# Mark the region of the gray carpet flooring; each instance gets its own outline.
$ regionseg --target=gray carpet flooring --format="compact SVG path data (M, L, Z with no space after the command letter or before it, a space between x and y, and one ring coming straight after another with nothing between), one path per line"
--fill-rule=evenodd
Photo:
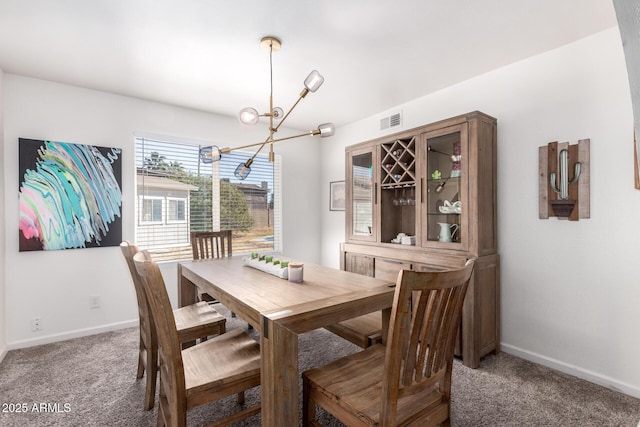
M157 410L143 411L144 380L136 380L138 333L136 327L25 349L10 351L0 365L0 426L155 426ZM468 369L457 360L454 367L452 391L452 426L640 426L640 400L578 379L503 353L485 356L479 369ZM323 329L300 336L300 369L320 365L360 349ZM188 412L188 426L198 426L238 408L233 397L194 409ZM330 427L342 425L327 414L320 413L323 424ZM242 320L228 316L228 329L247 326ZM260 426L260 415L242 421L238 426ZM247 393L247 404L259 400L259 388Z

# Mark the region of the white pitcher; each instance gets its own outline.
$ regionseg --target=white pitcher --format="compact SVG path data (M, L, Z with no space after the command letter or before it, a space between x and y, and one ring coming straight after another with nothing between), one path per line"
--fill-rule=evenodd
M439 240L441 242L451 242L455 234L459 227L457 224L441 223L437 223L440 227L440 231Z

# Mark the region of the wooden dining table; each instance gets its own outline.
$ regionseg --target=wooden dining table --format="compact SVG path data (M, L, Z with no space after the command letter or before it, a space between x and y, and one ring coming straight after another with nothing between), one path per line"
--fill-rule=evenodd
M243 257L236 256L211 260L186 261L178 263L179 305L183 306L195 302L198 288L214 297L260 332L261 356L261 384L262 426L299 426L299 406L298 335L338 322L382 309L383 317L383 337L386 337L393 298L395 283L323 266L305 262L302 283L295 283L246 265Z

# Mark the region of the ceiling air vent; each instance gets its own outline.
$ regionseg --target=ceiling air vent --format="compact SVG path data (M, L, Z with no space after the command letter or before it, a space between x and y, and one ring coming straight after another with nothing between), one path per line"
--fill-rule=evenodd
M401 113L396 113L386 117L382 118L380 121L380 130L384 130L400 126L402 123L402 118Z

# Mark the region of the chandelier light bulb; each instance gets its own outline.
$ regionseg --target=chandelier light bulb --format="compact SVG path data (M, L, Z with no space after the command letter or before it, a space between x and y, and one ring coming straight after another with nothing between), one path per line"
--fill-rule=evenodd
M234 176L239 179L242 180L246 179L248 175L249 175L251 171L251 167L246 164L246 163L242 162L240 163L239 163L234 172Z
M335 127L333 123L325 123L318 126L318 130L320 133L320 137L323 138L333 136L335 132Z
M209 146L200 148L200 159L203 163L208 164L219 161L221 157L221 151L218 146L212 145L214 146Z
M274 107L276 108L273 108L273 112L272 112L274 120L275 119L282 119L283 115L284 117L284 112L282 108L278 107Z
M313 70L307 77L304 82L305 87L311 92L316 92L319 87L323 84L324 80L323 76L316 70Z
M260 115L256 109L250 107L246 107L241 110L239 114L239 119L241 123L245 125L250 126L257 124L259 120Z

